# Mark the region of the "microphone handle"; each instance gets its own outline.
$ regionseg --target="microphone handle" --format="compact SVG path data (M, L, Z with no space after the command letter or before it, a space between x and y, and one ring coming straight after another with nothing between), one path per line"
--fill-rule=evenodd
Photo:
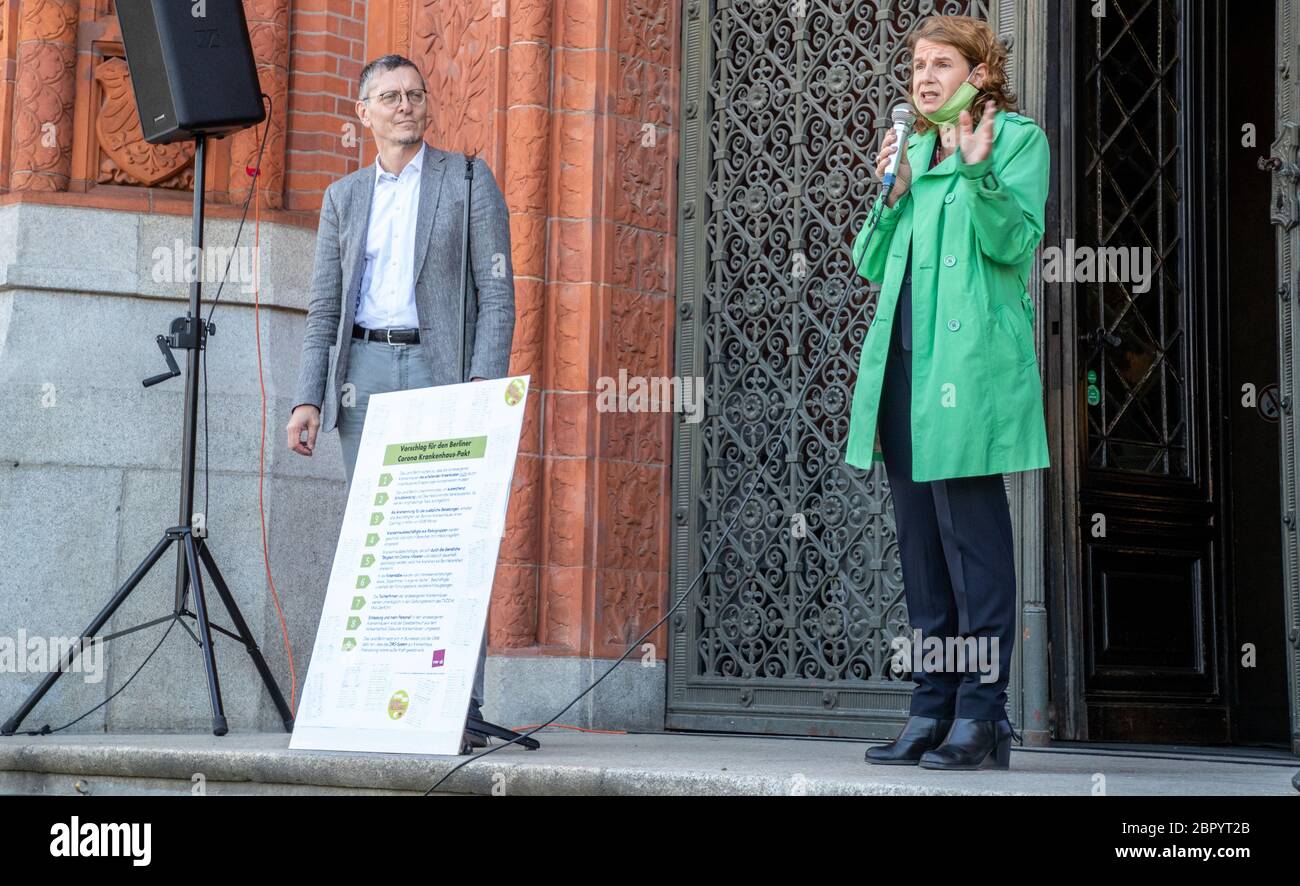
M901 122L895 124L893 128L897 136L896 143L898 147L891 160L882 182L886 189L891 189L896 179L896 174L908 134L908 126ZM889 191L885 190L887 196Z

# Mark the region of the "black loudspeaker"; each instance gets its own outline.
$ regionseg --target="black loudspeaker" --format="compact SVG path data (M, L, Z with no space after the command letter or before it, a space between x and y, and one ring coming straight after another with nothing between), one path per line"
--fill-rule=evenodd
M266 117L242 0L117 0L116 9L144 138L152 144L194 139L201 135L222 135L258 124Z

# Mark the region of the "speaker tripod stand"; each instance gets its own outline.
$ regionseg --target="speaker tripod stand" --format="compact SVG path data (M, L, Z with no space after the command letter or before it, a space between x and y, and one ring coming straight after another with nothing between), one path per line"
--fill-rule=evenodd
M0 727L0 734L12 735L63 673L70 669L87 641L106 641L169 621L179 621L201 649L212 710L212 733L220 737L228 732L212 641L214 631L239 640L245 647L277 709L286 732L292 732L293 717L205 541L207 534L206 521L197 536L193 509L196 466L197 420L199 397L199 359L209 334L216 332L202 317L200 309L205 177L206 135L196 136L192 241L200 257L194 280L190 283L188 315L172 321L169 336L157 335L156 340L170 371L144 380L146 388L181 374L170 349L186 349L185 391L179 524L165 530L160 540L81 635L83 640L62 656L56 670L49 672L16 713ZM178 543L173 613L99 639L98 633L174 542ZM235 627L233 631L210 622L201 563ZM193 589L193 612L187 601ZM196 629L191 629L186 619L194 619ZM260 186L255 176L251 187Z

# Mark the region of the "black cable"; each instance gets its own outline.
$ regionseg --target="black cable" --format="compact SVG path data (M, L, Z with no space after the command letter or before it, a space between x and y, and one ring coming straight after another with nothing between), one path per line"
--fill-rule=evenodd
M157 652L170 634L181 616L177 616L172 619L171 623L151 652L121 687L100 703L68 723L57 728L51 728L48 723L37 730L28 730L15 733L22 735L46 735L60 732L74 725L101 708L126 689Z
M717 544L677 602L617 659L608 670L547 721L512 739L466 759L454 767L425 792L424 796L431 794L460 769L501 749L531 736L553 723L606 678L686 601L723 546L758 486L761 478L786 437L799 410L791 408L790 415L781 431L781 436L755 474L755 479L744 499L738 505L734 516L723 532ZM801 403L812 380L820 371L830 355L829 346L834 330L854 288L851 284L845 286L845 291L827 328L828 332L815 366L809 371L796 400ZM863 259L879 222L880 213L876 213L874 220L869 210L867 222L870 226L863 248ZM850 319L850 327L871 304L867 302ZM766 449L771 436L770 431L758 448ZM861 263L853 267L857 276L861 276Z

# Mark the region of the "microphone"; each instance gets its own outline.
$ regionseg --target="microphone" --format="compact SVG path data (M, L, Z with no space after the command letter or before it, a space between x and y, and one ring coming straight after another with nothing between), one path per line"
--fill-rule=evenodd
M895 107L892 113L893 129L897 136L897 149L891 159L890 164L883 178L883 184L886 195L892 188L896 179L896 174L902 154L906 147L906 141L914 123L915 119L908 104L904 103Z

